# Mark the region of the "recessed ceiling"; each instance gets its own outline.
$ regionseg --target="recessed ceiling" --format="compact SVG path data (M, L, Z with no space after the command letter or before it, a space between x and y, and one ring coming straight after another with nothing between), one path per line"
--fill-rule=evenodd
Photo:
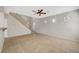
M4 8L6 13L12 12L13 13L17 13L23 15L32 17L37 18L44 18L45 17L54 15L66 12L78 9L78 7L74 6L9 6ZM44 9L44 11L49 11L44 15L41 16L37 15L33 15L35 14L31 11L34 10L38 10L39 9Z

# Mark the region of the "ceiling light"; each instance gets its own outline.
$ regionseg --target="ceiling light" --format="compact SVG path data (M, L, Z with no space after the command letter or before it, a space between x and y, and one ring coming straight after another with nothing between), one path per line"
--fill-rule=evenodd
M52 21L52 23L55 23L56 21L57 20L53 18Z

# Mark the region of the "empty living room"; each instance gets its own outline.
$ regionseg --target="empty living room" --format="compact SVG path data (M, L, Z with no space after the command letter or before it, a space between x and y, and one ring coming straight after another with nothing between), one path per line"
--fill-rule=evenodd
M0 52L3 53L79 53L79 7L77 6L0 6Z

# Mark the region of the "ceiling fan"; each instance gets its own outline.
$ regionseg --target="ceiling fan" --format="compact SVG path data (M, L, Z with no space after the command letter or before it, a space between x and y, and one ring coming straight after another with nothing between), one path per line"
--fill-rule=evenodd
M36 13L34 14L38 14L40 17L42 14L46 14L46 12L42 12L45 10L41 9L36 10L38 11L33 11L35 10L31 11Z

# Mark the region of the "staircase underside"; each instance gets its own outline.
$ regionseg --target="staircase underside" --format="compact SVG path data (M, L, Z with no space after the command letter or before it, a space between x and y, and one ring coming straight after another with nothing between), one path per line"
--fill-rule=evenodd
M55 37L51 37L46 35L35 33L33 34L32 34L21 36L10 38L6 38L4 44L3 51L1 52L12 53L19 53L32 52L36 52L34 53L41 52L52 52L50 53L55 52L79 52L79 43L75 41L68 40Z

